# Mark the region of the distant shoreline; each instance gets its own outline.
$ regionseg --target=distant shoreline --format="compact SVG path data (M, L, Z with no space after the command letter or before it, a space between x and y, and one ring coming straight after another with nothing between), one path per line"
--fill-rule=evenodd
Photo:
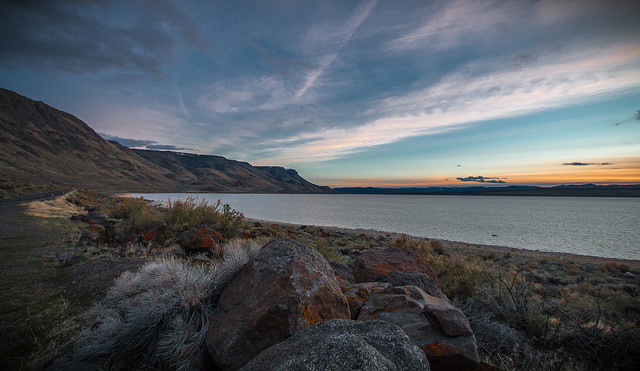
M621 197L640 198L640 184L630 185L598 185L587 184L583 185L566 185L550 187L524 186L486 187L482 186L472 187L419 187L397 188L367 187L337 187L332 189L344 194L373 194L406 195L450 195L473 196L530 196L553 197Z

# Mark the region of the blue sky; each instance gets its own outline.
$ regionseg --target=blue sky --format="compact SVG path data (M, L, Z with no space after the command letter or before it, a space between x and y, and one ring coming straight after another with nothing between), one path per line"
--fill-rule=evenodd
M129 146L221 155L259 165L279 165L297 169L301 175L315 183L332 186L361 185L388 186L443 185L458 186L484 184L640 183L640 3L636 1L564 0L526 1L186 1L141 0L135 1L3 1L0 5L0 86L76 115L101 134Z

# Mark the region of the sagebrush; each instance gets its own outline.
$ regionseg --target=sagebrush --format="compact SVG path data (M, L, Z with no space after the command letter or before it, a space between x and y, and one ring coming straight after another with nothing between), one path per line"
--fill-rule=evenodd
M174 238L184 231L194 226L207 225L213 227L227 239L235 238L242 231L246 228L244 216L241 212L234 210L228 204L224 204L219 200L213 204L203 199L199 202L190 196L183 200L168 201L168 207L164 208L152 207L144 198L124 198L120 204L115 207L111 213L112 217L120 219L128 232L137 233L143 233L155 226L162 226L167 238Z
M73 359L96 362L108 367L133 369L145 366L176 370L193 370L202 368L205 354L204 342L209 316L216 304L221 291L239 270L260 248L255 241L235 241L225 244L225 261L208 265L194 264L176 258L163 258L146 264L136 273L128 272L119 277L104 299L92 307L87 314L88 327L82 332L73 352Z

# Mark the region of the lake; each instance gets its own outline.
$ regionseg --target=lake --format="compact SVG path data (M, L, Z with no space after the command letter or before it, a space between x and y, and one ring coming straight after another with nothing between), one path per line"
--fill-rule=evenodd
M315 194L202 194L165 193L161 194L135 194L147 199L161 201L183 199L188 196L213 202L220 200L251 218L285 223L369 229L406 234L416 236L472 243L495 245L535 250L640 260L640 198L525 197L505 196L379 195Z

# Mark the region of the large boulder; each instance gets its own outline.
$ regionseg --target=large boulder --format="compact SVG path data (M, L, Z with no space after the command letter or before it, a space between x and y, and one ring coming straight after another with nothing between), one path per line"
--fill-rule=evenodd
M391 248L384 250L370 250L363 253L354 259L353 266L354 279L357 283L368 282L384 282L389 283L393 286L401 286L410 285L419 287L430 295L443 299L448 300L442 292L438 282L436 274L428 263L423 259L414 251L408 248Z
M383 321L369 321L365 322L346 320L329 320L304 329L288 339L272 346L263 351L242 369L246 371L281 370L373 370L429 370L429 364L423 352L415 346L401 329Z
M348 304L329 265L319 253L311 247L292 240L274 240L262 248L253 260L246 264L223 291L217 306L210 317L210 326L206 336L206 347L217 365L226 370L237 370L266 348L288 338L296 332L320 322L332 319L350 319L350 313Z
M357 319L362 321L375 320L382 320L390 322L398 326L404 330L415 345L424 351L433 370L476 370L479 362L476 341L464 313L451 305L448 301L429 295L417 287L413 286L389 287L382 291L372 293L360 311Z
M194 254L204 252L212 252L216 255L222 256L222 245L224 244L224 240L223 236L210 226L199 226L197 227L193 227L185 231L178 236L177 241L184 251L189 254Z

